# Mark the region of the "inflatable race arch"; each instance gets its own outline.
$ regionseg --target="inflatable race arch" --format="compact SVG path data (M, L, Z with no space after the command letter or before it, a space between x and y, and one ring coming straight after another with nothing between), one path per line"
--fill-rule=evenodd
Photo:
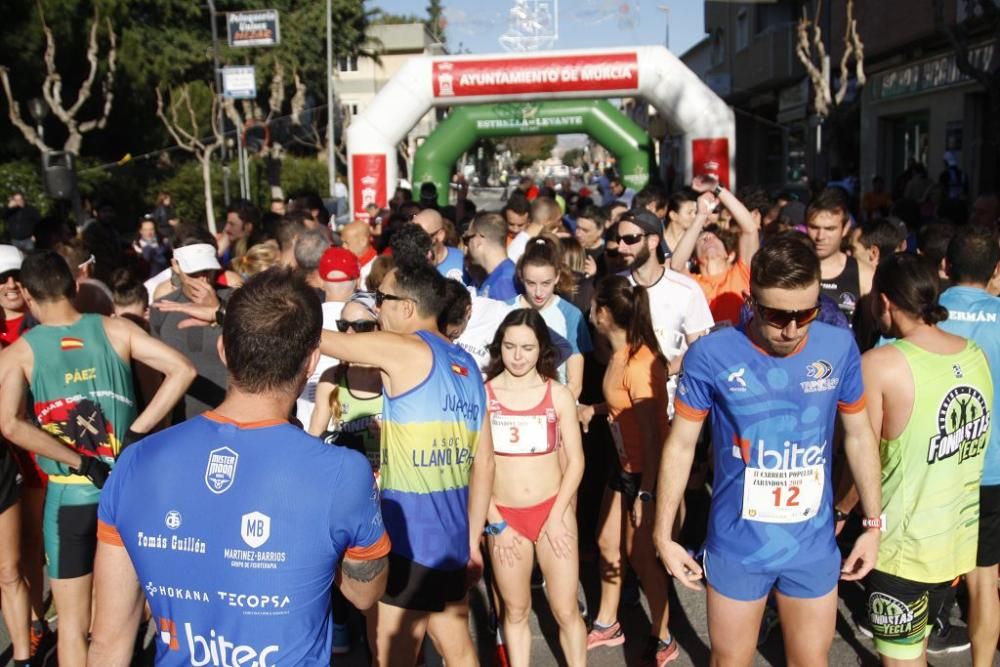
M654 106L676 132L683 134L682 151L685 180L699 174L714 173L727 187L734 187L735 120L732 110L677 58L662 46L601 50L585 50L467 56L413 57L383 88L364 112L355 118L347 130L348 165L353 216L366 218L365 206L371 203L384 207L397 186L396 146L431 107L526 101L627 97L641 97Z
M414 186L432 181L437 187L439 205L448 205L449 182L456 160L481 137L502 137L524 135L584 133L590 136L616 156L624 184L636 191L645 186L655 169L654 149L646 132L607 100L551 100L540 102L521 102L463 106L453 110L419 147L414 156L412 171Z

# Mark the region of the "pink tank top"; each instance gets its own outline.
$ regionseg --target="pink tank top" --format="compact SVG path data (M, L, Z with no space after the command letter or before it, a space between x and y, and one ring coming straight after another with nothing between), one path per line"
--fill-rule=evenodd
M560 444L558 419L551 395L551 380L547 382L544 396L540 403L534 407L526 410L516 410L505 407L496 397L490 385L486 385L491 432L495 454L502 456L530 456L547 454L557 450Z

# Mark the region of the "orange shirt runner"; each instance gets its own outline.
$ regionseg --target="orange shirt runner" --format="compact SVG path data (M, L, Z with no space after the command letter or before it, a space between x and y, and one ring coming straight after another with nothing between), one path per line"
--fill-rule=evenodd
M612 355L602 384L608 411L609 425L623 470L630 473L642 473L644 464L643 430L655 427L657 443L664 442L668 429L667 414L666 367L650 348L644 345L629 359L629 348L625 347ZM634 408L638 402L653 401L656 420L653 424L640 424Z

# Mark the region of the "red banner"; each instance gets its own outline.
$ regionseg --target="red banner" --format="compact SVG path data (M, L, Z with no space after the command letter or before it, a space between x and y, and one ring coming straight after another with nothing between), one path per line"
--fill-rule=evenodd
M509 95L534 93L636 90L639 84L637 55L633 53L581 55L499 60L436 61L433 65L433 88L435 97L448 98L452 97Z
M354 154L352 158L352 184L353 214L355 219L367 220L369 216L365 207L373 203L383 209L387 204L387 189L386 156L382 154Z
M693 139L692 144L692 177L702 175L710 175L715 177L723 187L730 188L730 168L728 138L716 138L714 139Z

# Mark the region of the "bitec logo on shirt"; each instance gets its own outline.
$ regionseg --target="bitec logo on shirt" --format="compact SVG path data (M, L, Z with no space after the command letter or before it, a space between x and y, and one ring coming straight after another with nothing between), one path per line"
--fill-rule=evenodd
M184 622L183 626L184 638L192 667L275 667L278 663L279 646L271 645L259 650L251 646L235 644L227 640L222 634L210 629L207 637L194 632L190 623ZM172 651L181 651L176 622L162 616L159 620L159 639Z

